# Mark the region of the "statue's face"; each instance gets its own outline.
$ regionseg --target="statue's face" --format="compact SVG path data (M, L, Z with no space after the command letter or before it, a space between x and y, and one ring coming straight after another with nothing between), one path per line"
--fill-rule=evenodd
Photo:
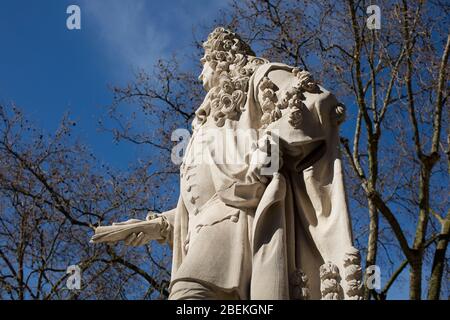
M218 82L218 78L213 68L211 67L210 62L206 61L206 59L202 58L201 61L203 65L203 69L198 79L201 81L206 91L208 91L215 86Z

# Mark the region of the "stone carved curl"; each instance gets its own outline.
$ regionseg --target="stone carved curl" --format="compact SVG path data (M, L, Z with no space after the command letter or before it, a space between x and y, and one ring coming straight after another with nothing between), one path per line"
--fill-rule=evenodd
M261 81L258 88L262 94L262 102L261 106L263 113L261 119L261 123L263 128L267 127L269 124L279 119L282 115L281 110L284 107L278 103L278 99L276 93L277 89L275 85L268 77L264 77Z
M276 94L276 87L269 78L265 77L261 82L258 89L262 92L263 100L262 106L263 114L262 119L261 117L262 128L266 127L271 123L277 121L282 115L281 110L288 108L292 110L291 111L289 122L291 126L297 129L301 127L303 119L302 114L302 109L306 108L303 101L305 100L304 92L316 93L320 91L318 86L309 72L295 68L291 71L296 78L296 82L291 89L285 92L280 100L278 98Z
M343 298L342 289L340 285L340 276L338 267L334 263L328 262L320 266L319 270L320 278L321 282L320 287L322 298L322 300L340 300Z
M353 300L363 300L363 288L362 277L361 260L360 251L353 247L350 251L345 254L344 261L346 288L346 292L348 299Z
M222 127L227 119L238 120L242 112L246 101L248 89L248 82L251 76L260 65L270 62L264 59L255 57L255 53L251 49L238 35L224 28L216 28L208 37L207 41L203 45L205 52L204 59L209 62L215 73L219 74L219 83L216 87L212 88L205 102L196 113L198 123L203 123L210 114L217 126Z
M204 59L209 62L215 73L219 74L219 84L210 90L208 97L196 112L197 124L205 123L206 119L210 114L218 127L222 127L227 119L238 120L244 108L247 96L249 79L258 67L262 64L269 63L268 60L256 57L252 49L235 33L220 26L214 30L203 44L205 51ZM281 110L289 107L291 110L289 123L296 129L300 128L303 120L302 111L306 107L303 101L305 100L304 92L319 93L320 89L316 82L308 71L293 68L292 72L297 80L292 89L284 93L283 97L279 100L276 94L277 88L266 76L258 86L263 95L261 125L265 129L269 124L278 120L282 115ZM339 125L344 119L345 113L345 107L340 104L334 110Z
M296 68L295 68L291 70L293 71L292 72L297 79L297 83L293 87L303 92L318 93L320 90L316 82L312 76L310 72Z

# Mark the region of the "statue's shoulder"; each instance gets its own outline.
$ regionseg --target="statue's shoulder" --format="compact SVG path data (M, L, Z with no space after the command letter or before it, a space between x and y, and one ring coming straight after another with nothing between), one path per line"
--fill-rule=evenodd
M294 82L295 74L294 76L293 72L296 68L292 66L283 63L275 62L271 62L266 60L267 62L260 65L254 73L254 82L257 88L262 81L270 80L276 87L284 87L289 84Z
M266 64L261 64L254 74L254 82L256 87L270 88L280 93L290 91L291 95L297 92L315 94L321 98L330 95L330 92L318 84L310 72L287 64L276 62L267 62Z
M259 62L256 69L255 68L254 77L257 78L261 78L267 75L269 72L277 70L283 71L289 73L295 68L286 64L275 62L271 62L266 59L258 58L256 59L261 59L265 62Z
M258 68L254 75L254 80L255 96L260 105L264 113L261 119L262 126L267 126L281 118L284 113L289 117L293 114L295 119L290 122L294 128L301 127L300 112L301 108L316 109L320 114L328 113L330 109L341 108L335 113L343 114L343 106L339 104L334 95L316 82L310 72L282 63L266 63ZM283 113L284 108L287 111Z
M265 77L269 76L269 73L274 74L279 73L283 79L290 77L292 72L296 68L287 64L276 62L272 62L266 59L261 57L251 56L247 56L247 59L245 67L247 74L253 76L254 82L258 83Z

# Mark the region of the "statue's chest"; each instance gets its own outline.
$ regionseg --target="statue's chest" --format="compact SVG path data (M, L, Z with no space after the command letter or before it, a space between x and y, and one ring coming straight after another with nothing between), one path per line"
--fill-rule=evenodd
M180 193L183 199L189 215L197 215L205 203L213 197L215 193L215 189L211 173L210 148L201 136L197 134L194 134L189 142L183 162L180 168Z

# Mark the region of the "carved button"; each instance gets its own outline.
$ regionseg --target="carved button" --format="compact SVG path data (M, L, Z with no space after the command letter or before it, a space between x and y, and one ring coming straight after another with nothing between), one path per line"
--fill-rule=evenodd
M188 251L189 247L189 242L190 242L189 238L190 240L190 235L188 234L187 238L184 242L184 245L185 251Z
M194 208L193 213L195 215L197 215L199 211L197 208Z
M187 188L187 192L190 192L192 188L192 187L190 184Z
M195 204L196 200L200 197L196 196L191 196L190 201L192 204Z
M232 222L236 222L240 219L236 216L232 216L231 219Z

